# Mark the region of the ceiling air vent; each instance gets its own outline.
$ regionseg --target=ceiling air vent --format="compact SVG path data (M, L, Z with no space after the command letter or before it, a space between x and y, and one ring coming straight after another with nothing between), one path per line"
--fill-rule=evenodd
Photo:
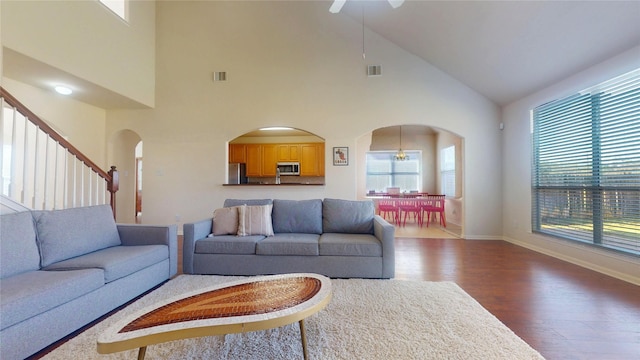
M368 65L367 68L367 76L371 77L372 76L381 76L382 72L382 66L380 65Z
M227 79L227 77L226 72L214 72L213 75L213 81L226 81Z

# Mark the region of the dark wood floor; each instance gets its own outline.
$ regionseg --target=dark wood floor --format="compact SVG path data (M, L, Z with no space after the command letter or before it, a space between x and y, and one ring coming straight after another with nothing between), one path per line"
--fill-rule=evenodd
M502 241L491 241L448 239L422 239L396 238L396 279L455 282L518 335L548 359L640 359L640 287L530 250Z
M455 282L518 335L549 360L559 359L566 360L580 359L615 360L640 359L640 287L506 242L497 240L491 241L452 239L428 239L396 238L396 279L406 280L449 281ZM37 359L63 343L66 338L31 358ZM181 250L179 256L179 269L181 269ZM179 236L180 251L182 240Z

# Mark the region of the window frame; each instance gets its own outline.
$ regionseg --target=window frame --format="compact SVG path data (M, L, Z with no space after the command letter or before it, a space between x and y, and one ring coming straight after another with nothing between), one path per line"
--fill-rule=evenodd
M369 176L390 176L389 184L383 189L370 189L368 185L369 191L378 190L385 192L387 187L400 187L400 192L408 192L413 191L422 192L422 187L423 183L422 178L423 169L422 158L422 150L403 150L409 156L409 160L400 161L393 158L397 151L380 150L380 151L367 151L365 157L365 172L366 183L369 184ZM391 171L370 171L369 160L369 156L384 157L388 157ZM416 177L415 181L417 185L417 189L407 189L400 186L397 176L414 176ZM407 163L407 161L417 162L417 170L409 172L407 171L395 171L400 163Z
M572 95L540 105L531 111L532 172L531 177L531 224L533 232L578 242L632 255L640 255L640 177L640 159L640 143L640 68Z
M440 175L441 183L440 185L442 194L449 197L455 197L456 193L456 145L451 145L440 150ZM447 161L446 157L447 158L451 158L453 161ZM451 185L446 185L451 182Z

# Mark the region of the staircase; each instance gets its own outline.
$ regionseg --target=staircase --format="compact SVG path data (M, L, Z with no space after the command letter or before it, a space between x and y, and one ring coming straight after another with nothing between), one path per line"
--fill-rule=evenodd
M19 211L25 208L36 210L51 210L105 204L110 204L115 218L116 210L115 194L118 189L118 173L113 165L109 171L103 170L4 89L0 86L0 103L2 107L0 114L0 184L2 199L2 212Z

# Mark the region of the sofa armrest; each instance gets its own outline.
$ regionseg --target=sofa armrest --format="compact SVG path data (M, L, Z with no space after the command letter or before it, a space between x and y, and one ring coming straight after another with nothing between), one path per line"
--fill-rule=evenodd
M192 223L185 223L183 226L183 272L186 274L193 274L193 255L195 251L195 242L206 237L213 232L213 220L209 218Z
M177 273L178 254L177 243L177 225L174 224L165 226L157 225L123 224L117 224L119 234L122 245L127 246L152 245L168 245L170 266L169 279Z
M395 227L378 215L375 215L373 220L374 224L374 234L380 241L382 245L383 265L382 278L393 278L395 275L395 251L394 247L395 231Z

